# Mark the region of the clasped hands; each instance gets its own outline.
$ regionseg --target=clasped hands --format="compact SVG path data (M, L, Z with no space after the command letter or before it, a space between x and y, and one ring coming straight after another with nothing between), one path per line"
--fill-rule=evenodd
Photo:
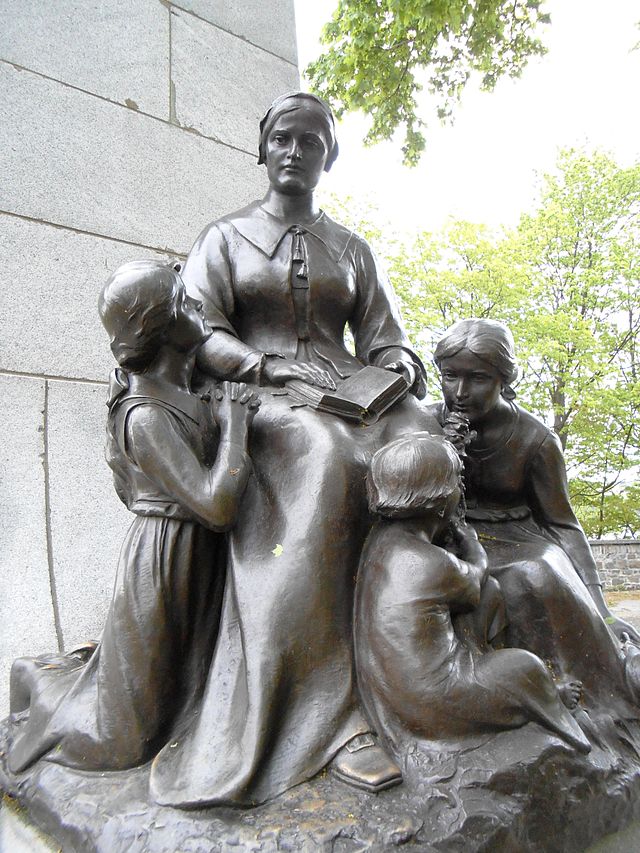
M213 389L210 397L213 416L221 430L221 434L225 439L237 435L243 435L252 422L261 404L259 396L251 391L245 383L240 383L224 381Z

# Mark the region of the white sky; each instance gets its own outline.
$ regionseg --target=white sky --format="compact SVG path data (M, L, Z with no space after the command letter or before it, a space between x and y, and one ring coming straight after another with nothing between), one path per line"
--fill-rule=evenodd
M493 93L482 93L472 81L456 114L454 126L441 127L435 118L428 130L427 150L416 170L401 165L400 143L364 148L361 143L367 123L362 115L348 116L338 127L340 155L322 188L339 196L368 197L396 227L409 230L438 228L450 216L494 225L515 224L521 212L529 207L536 194L536 174L553 168L558 148L568 146L600 147L612 153L623 166L640 159L640 50L631 50L640 40L640 1L626 0L546 0L545 9L552 15L552 24L541 31L550 53L530 61L520 80L501 80ZM318 37L322 26L328 20L338 0L295 0L300 69L319 53Z

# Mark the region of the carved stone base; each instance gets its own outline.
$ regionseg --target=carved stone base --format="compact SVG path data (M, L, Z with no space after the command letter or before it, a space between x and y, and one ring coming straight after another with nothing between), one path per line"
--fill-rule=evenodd
M640 816L640 755L633 744L640 745L640 728L615 725L587 757L579 756L535 724L489 737L474 748L456 753L415 748L405 761L405 784L377 795L356 791L325 773L268 804L251 809L215 808L190 812L156 806L148 798L148 767L121 773L89 773L74 771L43 761L30 772L14 778L7 773L4 758L8 732L4 723L0 732L0 786L26 809L30 819L70 851L99 851L103 853L204 853L210 851L377 851L401 847L423 851L484 851L554 853L578 853L600 838L623 827Z

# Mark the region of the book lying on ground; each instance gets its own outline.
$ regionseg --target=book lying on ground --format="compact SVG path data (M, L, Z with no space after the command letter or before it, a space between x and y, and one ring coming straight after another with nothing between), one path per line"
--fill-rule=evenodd
M285 384L288 393L297 404L305 404L317 410L337 415L343 418L368 424L373 423L387 410L407 394L408 388L407 383L402 375L377 367L367 366L338 384L335 391L311 385L301 380L291 380Z

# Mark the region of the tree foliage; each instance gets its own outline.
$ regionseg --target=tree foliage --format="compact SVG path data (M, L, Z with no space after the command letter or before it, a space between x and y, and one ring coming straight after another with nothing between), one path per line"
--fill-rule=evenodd
M518 392L522 403L549 423L559 433L567 458L571 492L580 517L592 537L618 531L634 536L640 528L640 490L634 483L640 459L640 164L623 170L607 155L571 151L561 153L555 173L545 176L536 209L522 216L518 228L493 232L482 225L453 221L440 234L420 233L412 239L381 246L412 338L428 365L438 337L456 320L471 316L490 317L506 322L513 331L522 368Z
M328 100L339 117L347 111L362 110L371 117L372 123L365 141L369 143L390 139L400 126L406 131L403 151L406 164L416 165L425 146L425 121L418 113L417 95L425 86L431 94L435 112L440 120L449 120L473 71L480 75L482 89L491 90L502 76L518 77L531 56L544 54L545 48L537 35L538 27L551 21L542 9L542 0L340 0L332 19L324 28L321 40L327 49L305 72L315 92Z
M560 158L558 175L547 177L540 208L532 215L522 217L519 229L523 257L527 262L533 312L526 329L528 375L524 383L527 395L538 410L550 405L553 425L568 453L571 472L577 476L571 488L578 507L593 508L588 523L593 534L602 536L612 521L606 511L620 505L619 497L640 458L640 378L637 346L640 339L639 275L640 271L640 166L622 170L609 158L599 153L591 157L567 151Z

